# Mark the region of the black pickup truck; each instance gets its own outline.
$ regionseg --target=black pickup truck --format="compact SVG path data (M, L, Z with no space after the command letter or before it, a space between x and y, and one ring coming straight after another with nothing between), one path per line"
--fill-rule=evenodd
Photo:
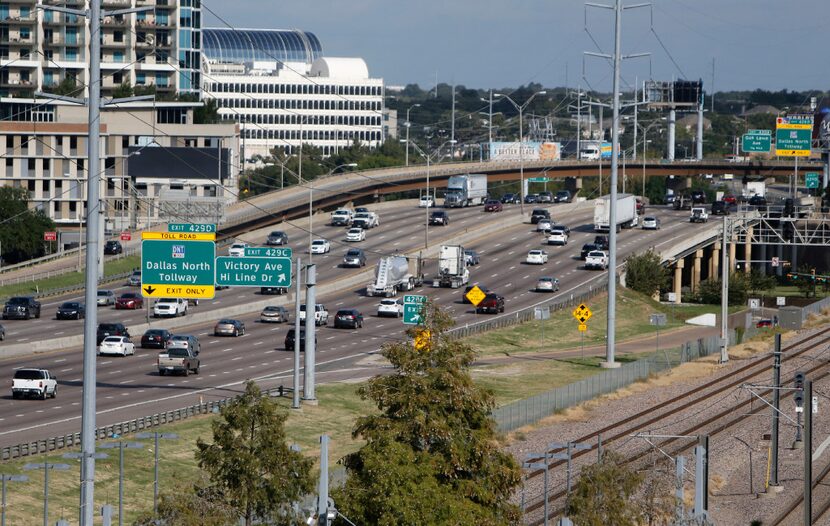
M8 300L4 306L2 316L3 319L29 319L33 317L40 318L41 312L41 304L32 297L13 297Z

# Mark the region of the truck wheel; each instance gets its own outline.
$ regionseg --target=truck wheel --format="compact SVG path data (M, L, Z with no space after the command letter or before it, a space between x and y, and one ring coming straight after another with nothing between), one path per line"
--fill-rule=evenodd
M19 393L13 392L12 394L12 398L14 399L18 399L19 397Z
M35 319L40 319L41 315L40 309L39 308L35 316L37 318Z
M198 366L193 370L195 371L193 371L195 375L198 375L199 373L200 367Z
M45 387L41 393L40 398L42 400L46 400L47 396L47 391Z
M160 376L165 376L166 374L166 370L162 369L160 369L159 372Z
M54 399L56 398L57 394L57 387L56 385L51 395L51 398Z
M185 368L184 371L184 376L187 377L188 377L190 373L190 369L189 368Z

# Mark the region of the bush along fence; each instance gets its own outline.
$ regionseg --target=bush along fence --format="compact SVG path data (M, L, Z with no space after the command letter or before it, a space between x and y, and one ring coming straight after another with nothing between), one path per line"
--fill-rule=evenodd
M686 362L720 352L720 338L716 335L687 342L676 349L659 351L648 357L634 362L626 363L616 369L609 369L574 383L547 391L526 399L520 400L495 409L492 414L500 431L507 432L532 424L557 412L614 391ZM736 331L731 330L729 334L730 345L739 343Z

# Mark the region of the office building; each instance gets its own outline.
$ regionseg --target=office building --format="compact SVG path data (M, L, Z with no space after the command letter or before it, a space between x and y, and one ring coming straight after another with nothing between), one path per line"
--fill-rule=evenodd
M369 77L368 67L363 59L326 57L316 36L309 32L278 30L241 30L204 28L202 32L204 65L203 76L205 99L216 99L222 118L240 123L245 157L264 156L273 148L280 147L291 153L302 143L319 147L326 156L357 141L372 148L381 144L384 137L383 79Z

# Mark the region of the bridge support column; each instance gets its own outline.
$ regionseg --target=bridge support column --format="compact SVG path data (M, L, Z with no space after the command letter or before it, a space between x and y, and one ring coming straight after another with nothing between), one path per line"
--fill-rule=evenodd
M712 247L712 251L710 259L709 274L709 279L719 279L719 275L720 255L720 247L717 243Z
M673 285L673 289L675 296L675 303L680 305L681 301L682 281L683 270L684 266L684 259L682 258L677 260L675 264Z
M752 248L751 240L753 233L753 227L749 227L747 230L747 235L746 240L744 246L744 273L749 274L751 270Z
M782 262L784 258L784 245L776 245L775 249L777 256L779 260L779 266L775 269L775 273L777 277L782 277L784 273L784 266Z
M729 244L729 273L735 272L736 265L735 261L736 257L736 243L733 239Z
M769 263L768 264L767 251L767 244L761 244L759 249L760 255L759 259L763 261L758 268L761 274L766 276Z
M791 250L791 268L793 272L797 271L799 266L798 261L798 246L796 245L792 245Z
M695 252L694 256L692 272L691 288L692 292L697 292L701 279L701 266L703 255L703 249L699 249Z

